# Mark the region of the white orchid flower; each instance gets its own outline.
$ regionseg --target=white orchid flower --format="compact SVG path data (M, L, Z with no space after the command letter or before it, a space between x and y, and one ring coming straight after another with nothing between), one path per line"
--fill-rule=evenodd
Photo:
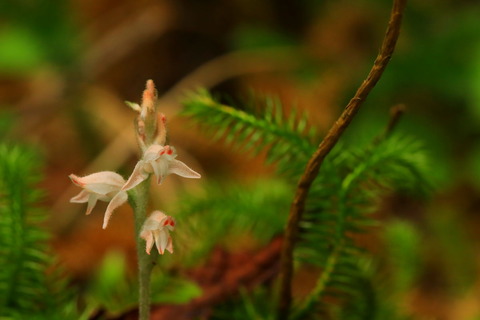
M174 148L167 145L163 146L156 144L152 144L145 152L142 159L136 165L130 177L121 190L128 190L133 188L148 178L152 172L156 177L159 185L168 174L175 174L187 178L199 178L202 176L187 166L187 165L180 161L175 159L177 155Z
M149 255L155 241L158 252L163 255L165 250L170 251L168 252L173 253L173 246L171 237L168 231L173 231L176 223L173 217L165 215L162 211L154 211L146 220L142 228L140 233L140 237L146 241L146 251Z
M88 216L96 204L98 200L102 201L109 202L104 217L103 229L105 229L112 214L115 209L127 201L128 197L126 191L121 190L125 183L125 181L122 176L114 172L108 171L101 172L95 173L83 177L79 177L73 174L69 175L69 177L73 183L83 189L78 195L70 199L70 202L75 203L88 203L86 213Z

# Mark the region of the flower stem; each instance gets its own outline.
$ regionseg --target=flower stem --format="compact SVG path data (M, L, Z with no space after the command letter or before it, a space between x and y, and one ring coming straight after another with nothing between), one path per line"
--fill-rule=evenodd
M150 179L147 179L139 185L133 191L129 193L129 201L134 211L135 227L135 233L137 253L138 263L139 298L139 320L148 320L150 317L150 281L151 273L156 261L158 254L154 249L150 255L148 255L145 250L145 244L140 237L140 232L147 215L147 208L149 193Z

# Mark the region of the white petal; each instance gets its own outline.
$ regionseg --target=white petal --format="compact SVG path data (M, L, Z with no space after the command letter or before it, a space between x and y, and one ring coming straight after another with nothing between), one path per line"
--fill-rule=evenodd
M163 224L167 217L163 212L159 211L155 211L147 218L142 227L142 232L145 231L151 231L163 227Z
M136 165L132 173L127 182L123 186L121 190L129 190L135 187L142 182L148 178L149 174L145 172L144 168L146 164L143 160L140 160Z
M86 211L86 215L89 215L96 204L98 197L96 195L92 194L90 194L88 201L87 209Z
M83 203L88 202L89 196L90 195L88 191L84 190L82 190L79 194L71 198L70 201L72 203Z
M152 248L154 243L154 239L153 232L149 231L145 231L141 233L140 236L142 238L146 241L146 250L147 254L150 254Z
M173 254L173 245L171 236L169 234L168 238L168 242L166 248L166 250Z
M107 226L111 216L114 210L120 206L128 200L128 196L126 192L124 191L120 191L114 196L107 207L104 217L103 229L106 229Z
M163 156L156 161L151 163L151 167L153 168L154 173L157 178L157 184L160 184L168 173L169 161Z
M95 194L106 196L110 193L115 193L119 191L123 185L119 186L102 183L96 183L92 184L89 184L84 188L88 191L92 193L97 193ZM107 202L110 198L110 197L106 197L108 198Z
M180 161L175 159L171 161L169 168L168 174L176 174L183 177L188 178L199 178L202 176L201 175L188 167L187 165Z
M161 230L157 230L153 231L155 239L155 242L159 253L163 255L164 253L164 251L168 244L168 240L169 236L168 231L165 229L159 229Z
M117 191L126 183L122 176L114 172L108 171L104 171L81 177L79 177L73 174L69 176L73 183L91 192L97 193L103 195L104 195L110 192Z
M73 174L69 176L75 184L83 187L84 185L94 183L105 183L113 185L122 186L125 182L122 176L115 172L107 171L103 171L88 175L83 177L79 177Z
M161 145L155 144L150 145L144 153L143 158L146 162L153 161L159 158L160 157L160 153L164 150L165 147Z

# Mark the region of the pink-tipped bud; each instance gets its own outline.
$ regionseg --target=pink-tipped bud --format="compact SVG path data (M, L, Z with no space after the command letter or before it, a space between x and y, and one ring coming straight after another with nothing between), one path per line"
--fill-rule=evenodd
M150 113L155 111L155 104L157 97L155 86L153 80L149 79L151 80L147 80L146 84L146 88L143 93L142 102L142 109L146 109L146 112Z
M157 132L156 143L161 144L159 145L164 145L166 141L166 136L167 132L166 125L166 116L162 113L158 113L157 118Z
M157 116L156 112L157 94L154 83L151 79L146 82L146 88L143 93L142 100L140 115L137 119L137 129L139 137L139 140L141 140L141 145L147 147L156 142L157 138Z

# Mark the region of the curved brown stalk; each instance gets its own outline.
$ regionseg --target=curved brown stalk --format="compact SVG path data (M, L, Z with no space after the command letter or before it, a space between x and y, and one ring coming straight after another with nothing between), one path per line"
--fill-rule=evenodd
M317 149L308 162L304 172L299 181L294 199L291 205L290 211L285 233L285 237L282 252L280 292L277 319L284 320L288 319L291 303L291 284L293 272L293 251L298 232L298 225L304 211L307 196L312 183L318 174L320 168L325 158L335 145L358 111L370 92L375 86L383 73L393 53L399 35L402 17L406 4L406 0L394 0L389 22L383 42L373 66L370 71L367 77L360 86L353 97L349 102L340 116L330 129Z

